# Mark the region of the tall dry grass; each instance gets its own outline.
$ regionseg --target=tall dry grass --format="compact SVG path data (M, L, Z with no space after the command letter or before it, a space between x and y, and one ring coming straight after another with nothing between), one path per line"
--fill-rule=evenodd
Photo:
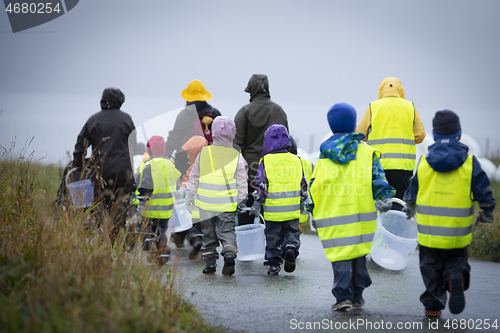
M67 210L60 219L54 218L53 207L62 172L60 168L33 163L30 158L12 158L12 147L3 147L0 164L0 332L215 332L216 330L206 325L193 306L185 302L174 287L176 274L168 266L160 268L152 266L133 253L125 252L118 241L114 247L99 234L89 235L84 226L89 214L76 210Z

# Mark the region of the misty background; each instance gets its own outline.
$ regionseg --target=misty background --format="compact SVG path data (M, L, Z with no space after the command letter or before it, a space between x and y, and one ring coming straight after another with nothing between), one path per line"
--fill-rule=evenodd
M413 101L431 138L433 116L437 110L451 109L461 116L462 131L477 140L481 156L498 157L500 146L499 113L497 95L500 91L500 0L467 1L463 0L373 1L231 1L85 0L59 18L37 27L13 34L5 11L0 11L0 114L0 146L7 150L14 141L18 151L32 141L25 151L41 162L63 165L69 162L77 136L88 117L101 109L99 103L103 88L118 87L126 96L121 109L131 115L136 127L185 105L180 93L192 79L200 79L215 98L208 102L226 116L233 118L241 107L248 103L249 95L243 91L251 75L257 73L269 75L271 99L281 105L288 116L290 132L302 149L309 153L316 152L325 136L330 133L326 118L327 110L337 102L351 103L357 111L359 121L370 103L377 99L379 84L385 77L394 76L401 80L407 100Z

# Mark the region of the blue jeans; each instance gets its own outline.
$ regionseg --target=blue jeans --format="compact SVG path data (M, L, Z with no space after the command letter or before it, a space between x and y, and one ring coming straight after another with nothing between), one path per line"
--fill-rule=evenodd
M338 303L346 300L353 300L353 298L361 296L365 288L371 285L372 281L369 275L366 264L366 257L364 256L355 259L332 262L332 266L334 274L334 284L332 289L332 293L336 299Z
M295 219L288 221L280 222L266 221L265 235L266 239L266 245L265 258L267 261L264 265L281 265L283 262L282 257L284 256L284 252L288 249L293 249L296 258L299 254L299 248L301 244L299 237L300 236L299 219Z

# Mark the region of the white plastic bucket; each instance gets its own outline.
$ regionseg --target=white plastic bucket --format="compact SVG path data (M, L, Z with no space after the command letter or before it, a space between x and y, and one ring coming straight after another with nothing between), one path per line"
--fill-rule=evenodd
M265 232L264 234L265 226L262 224L249 224L240 226L235 227L236 239L238 250L237 259L240 261L249 261L261 258L263 258L265 254Z
M417 236L418 234L416 220L413 218L408 220L405 213L400 211L390 210L385 213L380 213L377 219L377 228L374 236L370 253L372 260L382 267L391 270L402 270L407 266L417 246ZM404 200L396 199L391 200L405 206Z
M67 189L68 189L71 196L73 205L77 208L86 208L92 205L93 201L93 188L91 180L82 180L72 183L66 184Z
M175 201L171 218L169 223L173 230L173 232L179 232L187 230L192 227L192 218L186 207L185 200L181 200Z

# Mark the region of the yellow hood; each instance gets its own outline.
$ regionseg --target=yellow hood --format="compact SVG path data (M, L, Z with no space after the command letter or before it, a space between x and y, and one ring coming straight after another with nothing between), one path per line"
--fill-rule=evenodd
M400 81L400 80L394 77L387 77L380 83L379 90L378 99L384 98L387 97L394 97L405 98L404 91L404 90Z

